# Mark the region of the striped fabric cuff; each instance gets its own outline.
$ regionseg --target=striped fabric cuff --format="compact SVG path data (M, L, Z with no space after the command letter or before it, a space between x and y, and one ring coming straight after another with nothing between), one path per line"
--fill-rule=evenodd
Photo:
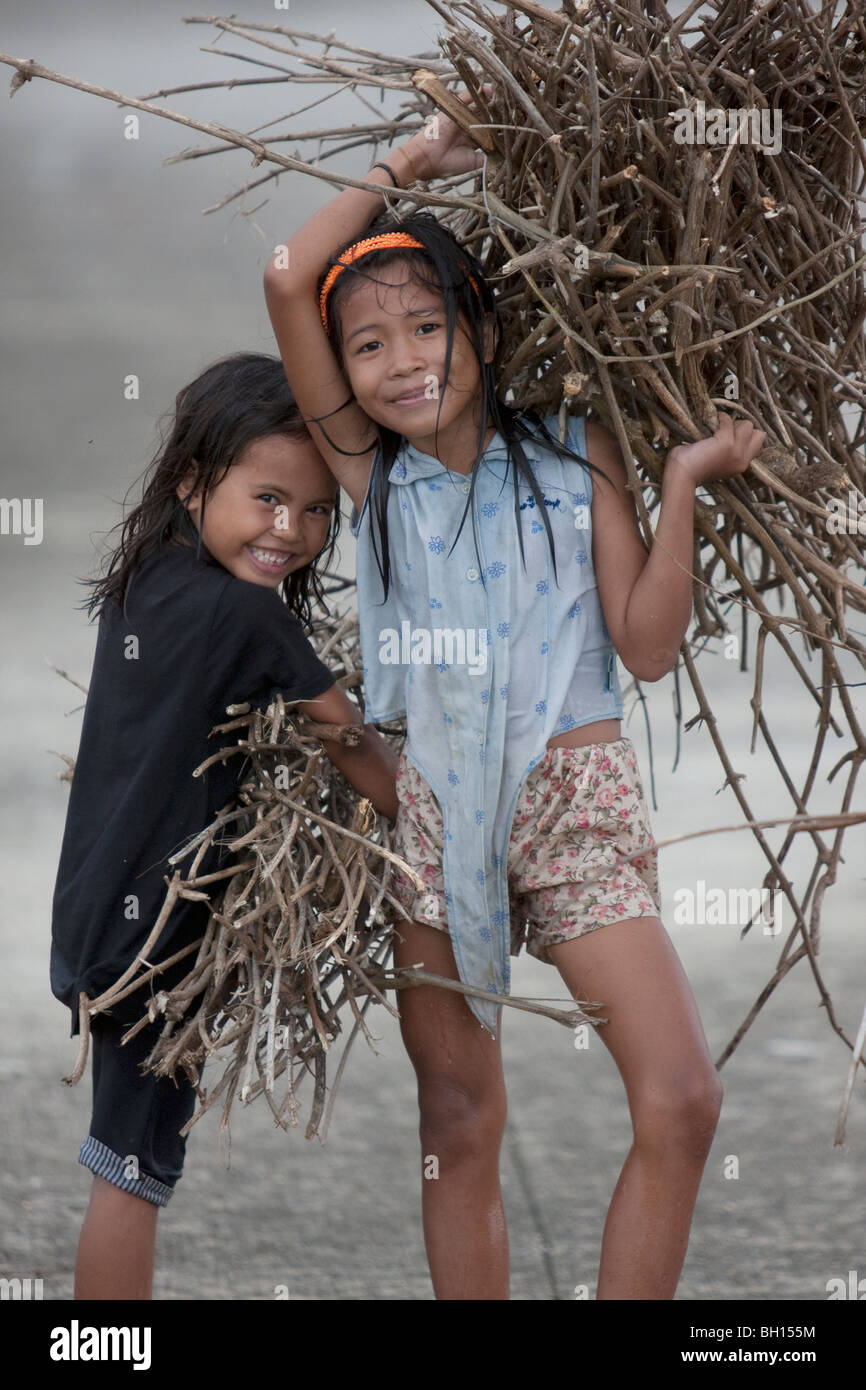
M174 1190L164 1183L141 1172L137 1177L128 1175L130 1168L138 1168L131 1158L122 1158L100 1141L89 1135L82 1144L77 1161L96 1175L126 1191L159 1206L166 1206Z

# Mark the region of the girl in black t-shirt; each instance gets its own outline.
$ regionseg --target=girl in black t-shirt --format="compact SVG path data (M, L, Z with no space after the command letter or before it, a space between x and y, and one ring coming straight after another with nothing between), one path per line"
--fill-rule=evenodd
M73 1032L89 1000L110 986L139 954L163 902L168 857L206 827L234 792L240 764L217 763L196 779L191 774L214 750L207 737L229 704L245 701L264 708L277 693L323 724L361 723L361 716L309 644L310 598L322 597L317 568L330 561L339 527L338 490L304 426L278 358L241 353L215 363L179 393L168 432L151 465L141 499L123 520L120 538L101 579L90 581L89 613L99 615L99 631L53 900L51 970L52 991L71 1009ZM94 1173L91 1195L79 1242L74 1291L78 1299L150 1298L157 1216L182 1173L185 1142L177 1133L193 1112L195 1094L190 1082L142 1075L139 1066L155 1042L155 1029L145 1029L122 1048L118 1040L142 1006L134 994L132 1002L92 1020L93 1114L78 1160ZM396 816L395 754L370 725L355 748L325 742L330 757L356 789L392 820ZM152 965L201 936L208 904L181 899L170 916Z

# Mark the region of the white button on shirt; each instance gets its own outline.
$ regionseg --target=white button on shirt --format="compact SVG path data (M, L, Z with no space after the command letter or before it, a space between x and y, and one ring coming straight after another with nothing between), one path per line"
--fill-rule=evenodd
M525 481L519 483L519 513L526 561L522 563L506 444L497 432L477 467L472 516L460 527L470 483L448 486L454 479L442 463L404 441L389 474L388 515L391 586L386 602L373 547L369 492L360 516L353 511L351 527L357 538L357 588L368 720L407 717L406 756L427 780L443 812L447 924L460 976L465 983L504 995L510 987L510 939L506 862L511 823L521 785L553 736L596 720L622 717L622 701L613 648L603 619L592 561L591 474L581 463L559 455L543 441L524 441L522 447L541 491L554 539L557 576L539 507ZM495 1035L499 1006L467 995L467 1002L484 1025ZM567 444L585 458L584 420L570 417ZM553 438L558 438L557 416L545 420ZM575 530L576 511L587 525Z

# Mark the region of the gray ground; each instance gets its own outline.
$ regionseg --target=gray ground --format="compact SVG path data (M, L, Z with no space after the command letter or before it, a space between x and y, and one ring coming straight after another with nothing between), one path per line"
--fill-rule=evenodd
M327 1145L276 1130L261 1100L235 1115L230 1166L218 1149L216 1116L207 1116L190 1137L186 1175L160 1221L157 1298L268 1299L283 1284L293 1299L430 1299L419 1215L419 1171L413 1078L393 1022L380 1010L381 1056L375 1057L360 1043L345 1078ZM863 1093L846 1150L831 1147L845 1055L815 1011L813 989L804 975L787 982L784 1007L772 1006L723 1072L727 1088L723 1116L700 1194L679 1298L822 1300L828 1278L866 1267L862 1197ZM586 1053L574 1050L570 1033L551 1022L509 1014L504 1038L511 1111L502 1167L513 1263L512 1297L519 1299L571 1299L578 1283L594 1289L604 1215L630 1136L619 1076L597 1039ZM3 1010L5 1123L0 1140L2 1195L2 1274L42 1275L46 1299L70 1298L75 1244L91 1180L74 1158L88 1119L89 1082L69 1091L59 1083L76 1046L63 1038L62 1013L49 998L26 992ZM717 1047L743 1009L742 962L749 945L732 943L702 952L689 968L710 1040ZM521 972L526 993L550 991L548 974L534 962ZM839 983L837 1005L850 1016L858 1004L858 989ZM726 1156L739 1158L739 1180L724 1178Z

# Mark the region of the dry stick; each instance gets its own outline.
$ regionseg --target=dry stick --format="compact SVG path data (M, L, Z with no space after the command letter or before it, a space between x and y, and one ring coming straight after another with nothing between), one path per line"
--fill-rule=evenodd
M348 1002L354 1016L353 1037L356 1029L362 1030L368 1046L375 1054L379 1055L373 1041L372 1035L363 1018L364 1008L359 1009L352 986L352 982L347 978L345 964L346 958L342 957L337 948L334 948L334 955L341 965L343 989L334 1006L334 1014L341 1006L343 1001ZM373 1001L373 993L371 989L367 995L366 1005ZM351 1041L351 1037L344 1050L343 1057Z
M299 804L276 788L275 793L283 804L288 806L322 826L336 831L341 835L355 841L380 856L396 864L400 870L412 879L419 891L425 888L424 882L418 874L396 854L383 846L374 844L344 827L338 825L333 821Z
M495 153L497 145L489 130L476 121L472 121L472 114L467 105L452 94L443 84L437 74L424 67L412 73L412 82L415 88L427 96L456 124L471 136L476 143L487 153Z
M643 858L661 849L693 839L721 833L729 833L748 829L753 831L780 826L790 826L792 835L801 831L813 834L819 830L840 829L866 821L866 812L840 812L813 815L798 813L792 815L762 819L747 818L740 822L724 826L711 827L662 840L653 840L652 844L647 843L629 852L611 851L616 867L639 858ZM609 872L602 866L590 867L581 869L581 884L591 882ZM785 876L781 874L780 881L787 883Z
M332 172L327 172L310 163L271 151L264 142L253 140L240 132L219 124L200 121L94 84L87 83L55 72L35 62L0 53L0 62L17 69L12 81L12 94L25 82L35 77L51 81L109 100L122 107L128 106L191 128L247 150L254 155L253 168L266 160L288 170L306 173L331 183L384 194L388 198L397 198L449 208L461 207L475 210L476 205L472 200L453 194L445 198L429 192L409 189L393 189L385 184L372 183Z
M803 946L787 965L778 967L774 976L760 996L748 1017L725 1048L716 1065L720 1068L734 1050L770 994L794 963L807 953L823 996L823 1002L829 1006L830 1001L820 982L814 950L803 915L787 876L783 873L779 859L772 851L756 825L753 829L759 844L769 862L778 882L782 885L795 913L796 923L794 930L800 929L803 939ZM730 784L736 797L747 812L748 808L739 786L739 776L733 772L717 728L717 722L707 704L702 687L689 654L684 650L685 658L693 688L701 706L698 717L707 720L717 752L727 773L726 782ZM833 816L828 818L810 817L806 829L815 826L820 829L849 823L846 817ZM788 823L793 826L801 818L792 816Z
M685 644L682 649L689 677L699 705L699 713L686 725L686 729L699 720L706 721L718 755L726 774L725 784L730 786L749 820L754 819L739 785L742 775L734 773L718 729L718 722L709 705L690 654ZM773 853L764 836L758 833L760 827L754 826L753 830L758 843L794 909L798 922L805 934L805 922L788 877L784 873L777 856Z
M249 1031L249 1037L246 1066L241 1086L240 1102L245 1103L247 1098L251 1081L252 1070L258 1047L258 1030L262 1007L262 994L261 981L256 957L253 955L250 962L252 973L254 1018Z
M351 68L339 61L274 42L263 37L259 37L250 29L221 17L198 16L185 21L192 23L205 23L279 53L296 58L308 65L318 68L329 77L348 77L354 82L365 83L374 87L405 91L410 88L408 81L389 78L382 73L366 74L363 69Z
M47 658L45 659L50 668L63 678L75 686L87 696L89 689L66 671L58 667Z
M580 1007L574 1010L561 1010L542 1005L526 999L500 995L491 991L467 985L461 981L439 976L419 966L398 967L393 972L393 983L386 987L403 988L432 985L499 1005L544 1015L572 1029L579 1024L600 1024L608 1020L585 1015ZM602 1007L601 1002L574 1001L585 1007Z
M387 1010L394 1018L399 1020L399 1013L389 1002L381 992L377 984L369 974L365 973L359 963L348 955L345 959L345 965L360 977L371 998L376 998L378 1002L382 1003ZM392 987L396 988L396 985L383 985L384 988Z
M841 1025L837 1022L829 993L826 988L817 965L816 955L818 947L817 934L817 923L824 890L835 875L835 866L841 850L841 834L831 857L827 872L816 888L810 929L807 934L798 909L798 921L784 950L776 971L758 997L749 1014L727 1046L718 1062L719 1067L731 1055L767 999L790 968L807 954L821 998L821 1004L827 1011L829 1021L834 1030L851 1050L853 1046ZM787 950L798 927L803 934L803 944L791 959L786 961ZM854 772L844 798L848 800L853 789ZM854 1055L859 1055L858 1049Z
M161 910L140 952L132 963L111 988L91 1001L83 991L79 996L79 1021L81 1032L81 1043L76 1064L71 1074L63 1079L68 1086L75 1085L82 1075L86 1063L89 1039L89 1017L110 1004L138 968L141 963L155 946L172 911L181 889L179 870L174 872ZM88 1027L83 1026L86 1017Z
M813 571L824 576L834 586L849 589L866 603L866 586L858 583L836 570L833 566L822 559L812 550L803 545L791 535L788 529L769 519L769 529L783 538L785 543L809 565Z
M284 143L335 140L340 136L361 138L361 143L373 143L403 134L415 133L423 128L420 123L412 124L396 119L385 121L378 125L356 126L341 128L324 128L298 132L283 132L270 138L269 145ZM237 147L229 144L192 147L164 159L162 164L171 165L227 153ZM259 127L245 133L250 136L266 127ZM276 177L280 171L274 171L267 177ZM343 148L354 148L351 143ZM335 151L328 151L328 157ZM274 120L267 125L276 124Z
M323 1053L316 1053L314 1060L314 1094L309 1121L305 1133L306 1139L311 1139L317 1133L318 1127L324 1108L326 1095L325 1059Z
M204 936L182 948L166 959L151 967L140 977L129 984L124 989L116 991L113 987L108 1003L97 1007L98 1001L90 1001L88 1011L91 1017L117 1004L129 996L180 960L185 958L201 947Z
M295 75L288 71L284 75L273 77L235 78L184 85L172 88L164 88L144 94L140 99L148 101L196 91L219 89L231 90L237 87L252 85L285 84L293 79ZM174 162L171 157L166 163Z
M696 517L702 533L717 550L729 570L738 580L743 591L753 597L754 607L732 593L726 592L710 584L693 571L688 571L696 585L707 589L740 606L743 610L755 613L770 627L809 692L820 705L821 700L805 669L790 646L782 629L789 627L792 631L810 635L826 649L837 647L852 651L857 649L847 641L836 641L823 634L815 634L811 627L797 622L792 619L774 617L760 600L759 593L733 558L720 536L706 521L696 507ZM833 721L833 731L841 735L841 730ZM657 537L651 537L653 543L660 544ZM670 551L666 551L678 563Z
M834 1146L843 1144L846 1136L847 1117L854 1087L857 1068L860 1062L866 1060L863 1055L863 1050L866 1043L866 1007L865 1005L853 1050L852 1058L846 1082L837 1122L834 1138Z
M402 68L406 66L406 58L400 55L390 56L379 51L366 48L339 40L333 31L327 36L278 25L268 25L244 20L244 30L279 34L285 37L318 43L375 59ZM205 24L213 26L221 26L224 21L222 17L204 16L183 17L186 24Z
M656 842L656 848L660 848L713 834L733 832L748 829L770 828L783 825L791 826L796 830L812 831L845 827L866 822L866 811L860 812L841 812L819 813L812 815L799 813L795 815L762 819L747 818L740 822L724 826L706 828ZM621 855L617 854L617 862L624 862L646 854L646 847ZM586 875L587 879L604 870L588 870ZM737 775L732 774L732 781Z
M372 994L364 1001L360 1011L360 1018L356 1020L344 1047L331 1088L320 1131L318 1136L322 1145L326 1142L338 1090L347 1063L350 1050L360 1030L362 1020L372 1001Z

